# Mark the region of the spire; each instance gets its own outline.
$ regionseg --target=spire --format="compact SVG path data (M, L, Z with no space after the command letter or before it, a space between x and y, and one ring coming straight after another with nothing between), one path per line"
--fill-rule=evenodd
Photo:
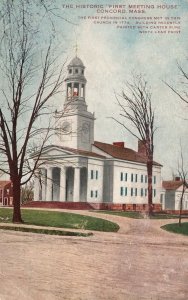
M78 50L78 44L76 39L75 50L75 54L77 58Z

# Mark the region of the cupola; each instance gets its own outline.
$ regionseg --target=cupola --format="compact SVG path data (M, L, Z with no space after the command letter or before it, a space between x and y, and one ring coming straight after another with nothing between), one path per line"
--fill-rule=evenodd
M67 100L76 100L80 98L85 99L85 88L86 82L87 82L85 77L84 74L85 67L81 59L76 56L71 61L68 66L68 74L65 80L66 82L66 96Z

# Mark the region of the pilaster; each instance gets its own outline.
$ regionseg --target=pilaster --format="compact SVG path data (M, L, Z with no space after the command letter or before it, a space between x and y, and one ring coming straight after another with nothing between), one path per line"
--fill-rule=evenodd
M76 167L74 170L74 183L73 198L73 202L79 202L80 200L80 168Z
M52 169L53 169L52 167L48 167L47 170L47 177L46 192L46 201L52 201L52 184L53 186L52 177Z
M41 171L41 178L42 192L42 201L46 201L46 171L47 173L46 169L43 168Z

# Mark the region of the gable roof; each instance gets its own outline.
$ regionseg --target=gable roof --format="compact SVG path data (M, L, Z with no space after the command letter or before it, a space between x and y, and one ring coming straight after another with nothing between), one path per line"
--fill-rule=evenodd
M112 144L103 143L101 142L95 141L94 144L96 147L115 158L123 160L131 161L141 163L147 164L147 160L145 156L140 154L137 152L129 148L119 147ZM153 165L162 166L162 165L156 162L153 162Z
M183 182L181 181L176 181L172 180L170 181L163 181L162 185L164 189L169 190L177 190L181 185L182 187Z
M4 180L0 181L0 188L3 188L7 185L11 183L11 181L9 180Z
M53 149L57 149L61 151L61 150L63 151L67 151L67 154L75 154L83 156L91 157L100 158L104 159L105 157L105 156L89 151L78 149L71 148L67 147L52 145L50 145L45 147L44 146L43 153L44 153L48 151L49 150ZM34 153L37 154L37 153L38 152ZM58 155L60 155L59 153Z
M105 156L98 154L94 152L83 150L79 149L75 149L66 147L62 147L62 149L69 151L73 153L85 156L88 156L100 158L105 158Z

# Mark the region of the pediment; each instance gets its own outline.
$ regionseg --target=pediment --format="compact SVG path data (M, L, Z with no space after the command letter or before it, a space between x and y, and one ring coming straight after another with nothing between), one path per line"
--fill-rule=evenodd
M43 149L43 153L42 153L41 157L51 156L55 157L56 156L66 156L74 154L69 151L65 150L65 149L53 146L50 147L47 147Z

